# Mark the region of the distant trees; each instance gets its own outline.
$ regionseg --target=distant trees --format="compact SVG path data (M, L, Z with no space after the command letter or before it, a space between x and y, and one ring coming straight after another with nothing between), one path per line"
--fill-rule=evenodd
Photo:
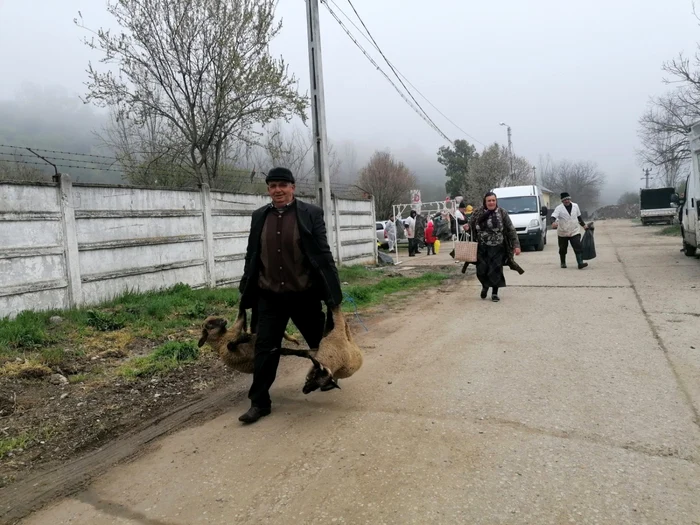
M410 190L416 188L417 182L415 177L403 162L397 161L393 155L387 152L376 151L372 156L366 166L361 169L357 184L361 188L374 196L377 218L386 219L391 215L393 205L408 201Z
M281 31L281 23L275 20L275 0L108 0L107 9L120 27L120 31L96 30L92 38L84 40L88 46L102 53L101 63L113 66L105 71L89 65L86 101L112 108L117 122L125 122L126 128L150 126L159 136L151 145L158 150L137 150L129 152L132 157L140 156L139 164L178 155L197 182L215 183L225 165L235 165L235 158L228 158L229 152L238 150L240 143L254 143L254 126L297 117L306 120L307 98L298 93L296 80L283 60L273 58L269 51L270 41ZM75 22L83 28L81 19Z
M617 202L618 205L631 205L639 203L639 194L634 192L624 192L619 198Z
M438 160L445 168L445 174L448 179L445 185L446 192L452 197L461 195L473 202L480 202L483 195L492 188L508 185L531 184L535 181L531 165L525 158L516 156L513 159L513 174L510 173L510 157L507 148L495 143L484 149L481 153L477 152L476 148L465 140L455 140L453 147L445 146L441 147L438 152Z
M601 172L596 163L588 161L582 161L576 162L565 160L555 162L547 157L540 169L542 184L549 189L557 193L566 191L571 194L573 200L584 210L593 211L597 207L602 187L605 181L605 175Z

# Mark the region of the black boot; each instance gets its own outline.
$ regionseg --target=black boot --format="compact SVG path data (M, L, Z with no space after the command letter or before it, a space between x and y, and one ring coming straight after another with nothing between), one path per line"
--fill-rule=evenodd
M578 264L578 269L583 269L587 267L588 265L588 263L586 263L583 261L582 254L578 253L577 252L576 257Z
M482 287L482 289L480 295L481 299L486 299L488 292L488 287Z
M561 269L562 268L567 268L566 261L566 255L564 254L560 254Z
M265 417L271 413L271 409L267 408L257 407L253 406L245 413L238 418L241 422L249 424L257 422L261 417Z

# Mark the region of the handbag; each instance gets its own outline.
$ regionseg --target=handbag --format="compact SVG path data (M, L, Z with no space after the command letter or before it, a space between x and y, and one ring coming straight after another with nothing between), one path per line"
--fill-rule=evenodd
M463 262L476 263L477 261L477 255L478 243L471 241L460 241L455 243L455 260Z

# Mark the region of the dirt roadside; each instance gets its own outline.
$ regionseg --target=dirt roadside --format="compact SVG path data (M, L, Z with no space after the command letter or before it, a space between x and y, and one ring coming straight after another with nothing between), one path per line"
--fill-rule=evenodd
M5 397L24 387L21 397L23 424L41 428L49 422L63 431L50 436L50 443L38 443L32 449L13 454L0 465L0 473L13 475L14 481L0 490L0 523L11 523L57 498L74 492L114 464L144 453L155 439L179 429L195 425L216 417L244 398L250 381L248 376L228 371L213 352L205 352L196 363L186 365L165 375L96 385L56 385L46 381L4 381ZM400 293L390 297L382 308L372 307L362 312L362 321L370 330L383 314L399 310L409 298ZM293 372L288 363L282 363L280 377ZM424 272L409 270L400 275L416 276ZM353 316L351 322L357 330L364 330ZM192 328L190 338L195 341L200 333ZM56 425L56 418L60 418L61 425Z

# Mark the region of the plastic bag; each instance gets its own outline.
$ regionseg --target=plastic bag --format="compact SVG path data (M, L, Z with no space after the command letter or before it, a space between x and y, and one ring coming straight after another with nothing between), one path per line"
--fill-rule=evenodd
M590 223L582 238L582 256L583 260L590 260L596 258L596 252L594 240L594 228L593 223Z
M435 254L439 254L440 247L441 243L439 239L437 239L434 243L434 250Z

